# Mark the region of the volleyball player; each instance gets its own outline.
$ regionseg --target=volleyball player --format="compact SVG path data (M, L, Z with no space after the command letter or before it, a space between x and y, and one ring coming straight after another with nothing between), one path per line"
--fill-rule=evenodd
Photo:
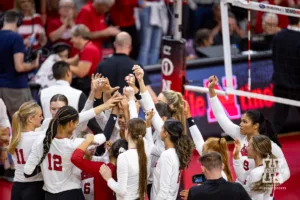
M270 139L266 136L262 135L256 135L251 138L247 146L248 158L253 159L255 163L255 167L252 169L250 171L243 186L246 190L251 198L255 200L273 200L274 196L274 188L276 185L272 179L278 169L274 163L270 163L276 158L272 153L272 143ZM233 153L234 158L236 162L235 169L237 177L243 176L243 162L239 162L241 158L240 153L241 148L241 144L239 140L235 140L235 147ZM270 162L268 163L264 162L267 158Z
M114 200L113 191L107 186L106 182L99 173L99 170L102 165L107 163L88 160L83 158L86 151L87 151L88 146L93 142L93 138L90 134L86 139L74 152L71 159L72 163L80 169L83 170L83 174L88 174L92 175L92 179L88 177L87 181L83 180L84 184L83 192L88 194L89 200L93 195L93 199L98 200ZM112 170L112 177L116 180L116 165L117 159L119 154L125 152L128 148L127 142L123 140L117 140L112 146L109 152L109 163L106 165ZM113 115L108 122L104 130L104 134L108 134L111 133L115 125L116 120L116 109L113 109L112 114ZM99 187L102 190L98 190ZM90 181L93 179L93 182ZM91 194L94 193L94 195Z
M41 171L44 178L44 187L46 199L60 199L62 200L66 199L83 200L84 198L81 188L80 170L71 163L71 156L73 152L84 140L83 138L69 139L72 135L78 124L78 120L79 116L77 111L73 108L69 106L63 106L56 114L55 118L52 119L45 136L38 138L33 145L31 153L24 168L24 174L28 177L35 175ZM113 98L100 106L102 111L113 107L120 100ZM99 145L103 144L110 135L99 134L95 136L95 140Z
M247 153L246 149L250 140L252 137L260 134L268 136L271 140L272 148L272 152L277 158L281 160L282 164L279 172L278 179L281 184L290 178L290 171L279 142L277 136L272 127L272 124L268 120L264 118L263 114L258 111L253 110L249 111L242 115L240 126L235 124L227 117L221 104L216 95L214 88L218 82L218 78L215 76L211 76L209 79L209 86L208 84L210 99L210 103L215 117L222 128L225 132L235 140L239 140L241 144L241 148L240 155L243 162L242 175L238 177L237 181L243 184L250 172L255 166L254 160L247 157Z
M44 191L42 190L43 182L43 178L41 174L27 178L24 175L24 166L27 161L31 151L31 148L35 140L41 135L45 135L45 132L35 132L35 128L40 127L42 118L43 119L41 107L37 103L31 102L27 102L22 104L17 112L14 113L12 121L12 136L8 151L12 156L15 166L15 172L14 181L11 193L11 200L25 200L29 199L38 200L44 200Z
M128 150L120 155L119 156L117 162L117 175L118 181L116 182L112 177L111 170L105 165L101 165L100 172L102 176L107 182L108 186L115 192L118 200L123 199L134 200L138 199L140 200L144 200L146 194L147 186L147 182L148 174L150 166L150 162L146 154L144 140L143 138L146 134L146 125L144 121L138 118L134 118L129 120L125 133L125 137L128 142Z

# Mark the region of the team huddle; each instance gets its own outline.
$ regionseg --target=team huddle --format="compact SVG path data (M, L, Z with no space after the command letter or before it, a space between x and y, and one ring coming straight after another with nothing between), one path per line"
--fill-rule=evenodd
M90 95L81 113L67 103L71 100L58 92L51 98L50 102L60 106L58 110L51 110L52 118L43 119L42 108L36 102L25 102L13 116L12 123L12 136L7 150L12 155L15 166L15 176L11 196L12 200L23 199L38 200L42 199L53 200L62 200L66 199L79 200L145 200L174 200L178 198L187 199L195 199L194 187L189 190L180 189L182 172L188 167L191 160L193 148L197 150L201 158L202 170L208 181L209 175L214 168L213 159L216 153L221 157L220 174L219 179L234 182L243 186L245 193L240 199L270 200L274 198L275 188L290 178L289 169L276 134L272 128L272 124L258 111L248 111L243 115L239 126L233 123L227 116L214 90L218 80L214 75L209 78L209 86L210 104L217 120L222 128L235 142L233 153L234 169L237 179L233 179L233 173L229 164L230 158L226 139L213 137L204 140L200 131L203 127L197 127L191 115L189 106L180 93L169 90L160 92L157 104L152 99L143 80L144 72L140 66L134 65L132 74L125 78L128 87L123 88L123 94L119 93L117 89L111 87L108 79L98 74L92 76ZM94 117L104 133L89 133L86 129L87 123ZM139 108L145 112L145 120L139 117ZM267 175L270 181L264 181ZM266 159L272 163L265 164Z

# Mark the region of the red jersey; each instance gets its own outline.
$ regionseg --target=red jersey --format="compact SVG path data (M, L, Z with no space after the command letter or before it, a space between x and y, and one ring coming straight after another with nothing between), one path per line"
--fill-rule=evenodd
M91 63L92 64L88 73L88 76L90 76L94 73L96 72L97 66L100 62L102 56L100 51L99 49L93 42L89 41L85 46L81 52L79 54L79 60L82 61L86 61Z
M67 29L65 31L58 40L54 42L54 44L59 42L63 42L71 46L72 46L71 52L70 53L70 57L72 57L78 53L80 52L75 48L74 48L72 43L71 42L71 38L72 36L71 31L71 27L67 27ZM50 18L48 21L47 30L47 34L48 38L51 33L55 31L63 25L63 24L60 18Z
M106 29L107 26L105 22L105 18L104 14L97 14L96 10L95 9L91 3L89 3L83 7L82 8L79 13L77 17L76 22L78 24L83 24L87 26L91 32L100 31ZM93 40L93 42L97 45L100 50L102 49L102 39Z
M94 189L94 199L97 200L114 200L115 198L113 191L107 186L107 182L103 179L99 172L101 166L106 163L100 162L96 162L84 159L83 157L84 157L85 152L80 149L76 149L73 154L71 160L74 165L82 170L87 173L91 174L94 178L94 187L98 189ZM116 179L116 167L112 164L110 163L106 165L111 169L112 175L113 178Z
M113 23L117 26L123 27L127 27L135 25L134 10L134 8L138 6L138 0L119 0L118 3L116 3L111 7L110 12L110 16Z

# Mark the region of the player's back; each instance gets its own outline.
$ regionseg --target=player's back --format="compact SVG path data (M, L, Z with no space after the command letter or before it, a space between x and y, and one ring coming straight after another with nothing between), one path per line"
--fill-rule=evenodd
M20 141L16 147L14 154L12 154L12 158L14 162L15 166L15 171L14 182L30 182L41 181L44 179L43 178L41 173L29 178L25 178L24 173L24 167L29 156L31 151L32 146L35 140L41 135L45 135L45 132L36 132L31 131L27 132L22 132Z
M73 189L81 189L81 170L74 166L71 161L72 152L85 140L81 138L77 138L72 140L66 138L62 139L53 138L50 149L43 162L41 166L44 178L44 190L45 190L51 193L57 193Z

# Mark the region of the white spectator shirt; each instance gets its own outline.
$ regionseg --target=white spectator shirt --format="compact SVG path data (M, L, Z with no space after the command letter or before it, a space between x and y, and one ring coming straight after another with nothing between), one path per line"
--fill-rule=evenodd
M232 137L235 141L237 138L240 142L241 144L240 159L242 164L243 162L243 167L238 169L242 170L240 172L236 172L236 173L240 173L242 175L238 176L237 182L241 183L242 184L244 183L251 170L254 169L255 165L254 160L248 158L246 149L248 145L248 141L246 136L241 134L240 131L240 127L232 122L228 117L225 112L223 107L217 96L210 98L210 103L214 114L220 126L221 126L225 133ZM281 148L276 144L272 141L272 154L276 156L280 161L281 162L278 176L277 177L279 181L281 184L290 178L290 171L287 163Z
M15 165L15 171L14 182L29 182L42 181L43 179L42 175L41 173L35 176L28 178L27 179L24 175L24 167L27 161L31 151L33 145L36 139L42 136L45 136L45 132L35 132L32 131L28 132L22 132L21 134L21 138L19 143L16 147L14 154L12 154L12 158Z
M179 169L180 165L178 156L177 155L176 151L173 147L169 149L165 150L161 155L154 169L153 176L153 183L151 193L151 199L156 200L176 200L179 188L181 177L181 170Z
M42 163L41 168L44 179L44 185L43 189L46 191L54 194L74 189L81 189L81 170L76 167L72 164L71 159L73 152L84 140L83 138L69 139L67 138L61 139L53 138L49 151ZM44 137L39 137L33 145L32 151L24 168L24 173L30 175L34 170L40 161L43 154L43 143ZM107 140L103 134L97 134L94 139L97 143L102 144Z
M0 99L0 127L6 128L10 128L11 127L9 119L7 114L7 110L6 106L1 98Z
M57 94L61 94L66 96L68 100L69 103L67 103L78 111L78 107L80 96L82 93L82 91L72 88L68 82L63 80L57 80L55 84L47 88L41 90L40 99L40 101L42 106L44 118L51 118L52 116L50 110L50 101L53 96Z

